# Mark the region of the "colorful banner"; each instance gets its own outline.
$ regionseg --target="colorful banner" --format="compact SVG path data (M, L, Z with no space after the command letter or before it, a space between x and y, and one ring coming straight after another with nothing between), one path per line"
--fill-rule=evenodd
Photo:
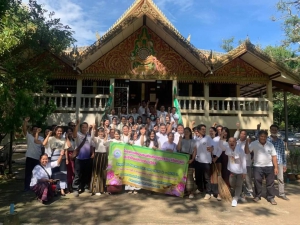
M160 150L154 150L149 148L136 146L127 144L115 143L110 144L107 172L107 185L129 185L152 191L176 196L183 197L187 178L188 164L189 156L185 154L168 152Z

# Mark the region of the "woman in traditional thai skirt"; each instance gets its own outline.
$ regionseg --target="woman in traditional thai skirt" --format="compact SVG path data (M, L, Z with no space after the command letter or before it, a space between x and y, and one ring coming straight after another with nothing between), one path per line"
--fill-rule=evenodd
M189 196L189 198L194 198L193 192L194 190L194 176L193 178L194 170L194 162L196 154L196 152L195 141L194 141L192 136L192 132L190 128L186 127L184 130L184 134L183 138L182 136L179 137L179 141L177 147L177 151L181 153L188 154L190 157L188 163L189 163L187 180L186 185L186 191Z
M73 128L69 127L68 126L66 137L67 135L67 143L69 148L67 149L68 155L68 159L70 159L68 162L67 167L67 183L68 189L70 193L74 190L72 190L72 185L74 178L75 174L74 167L74 161L72 160L73 153L76 148L76 143L74 139L73 138Z
M60 156L60 152L63 150L67 150L69 147L66 142L66 140L62 137L63 129L61 126L56 126L54 130L54 136L52 137L46 138L43 144L46 148L47 147L49 146L52 151L51 159L51 163L57 161ZM67 189L67 164L69 163L68 156L68 151L65 151L65 155L62 159L59 167L56 167L52 169L52 179L58 179L59 181L57 186L57 190L60 189L62 197L63 196L65 196L65 191L63 190Z
M98 136L96 136L97 133L96 126L94 123L93 128L91 134L92 141L95 143L95 155L93 161L92 173L91 184L91 189L92 195L97 195L99 196L106 191L106 170L108 162L108 149L109 148L104 145L107 141L107 139L108 135L105 135L105 131L103 127L99 128L98 131Z
M221 158L222 150L219 146L220 137L218 135L216 138L217 130L215 127L210 127L209 133L212 139L213 139L214 147L212 154L213 157L211 167L211 181L212 189L214 197L216 197L218 201L221 201L222 200L218 190L218 172L221 173L222 169L222 163Z
M221 172L223 180L224 180L229 188L230 188L229 178L230 176L230 172L227 168L228 161L228 157L225 153L226 148L222 149L223 147L224 146L229 146L228 141L230 137L229 129L227 127L223 127L220 139L219 146L223 151L222 152L221 158L222 166L222 172Z
M60 155L57 160L50 163L48 159L48 155L46 154L41 155L40 160L40 164L35 166L32 172L32 176L30 186L31 190L35 192L38 201L42 203L49 201L53 196L52 184L54 183L54 179L51 179L52 172L52 168L58 167L60 165L62 158L65 153L63 149L60 153Z

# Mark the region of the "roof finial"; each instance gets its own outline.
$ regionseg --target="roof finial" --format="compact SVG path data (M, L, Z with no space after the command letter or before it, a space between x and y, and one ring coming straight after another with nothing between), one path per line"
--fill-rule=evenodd
M191 40L191 34L189 34L187 38L187 41L190 42Z

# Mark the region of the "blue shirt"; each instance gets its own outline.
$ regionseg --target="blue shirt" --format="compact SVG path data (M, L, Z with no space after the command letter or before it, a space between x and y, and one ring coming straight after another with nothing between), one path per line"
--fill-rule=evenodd
M277 158L278 164L282 164L282 165L286 166L286 159L285 152L285 148L283 140L282 140L278 138L277 137L276 142L270 135L268 138L268 141L272 143L274 146L277 154Z

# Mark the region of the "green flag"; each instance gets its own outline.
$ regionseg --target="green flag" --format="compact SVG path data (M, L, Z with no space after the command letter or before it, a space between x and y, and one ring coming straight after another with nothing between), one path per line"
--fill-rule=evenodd
M179 117L178 124L183 124L182 117L180 109L180 107L179 103L177 99L177 90L175 86L174 88L174 106L176 109L176 113Z

